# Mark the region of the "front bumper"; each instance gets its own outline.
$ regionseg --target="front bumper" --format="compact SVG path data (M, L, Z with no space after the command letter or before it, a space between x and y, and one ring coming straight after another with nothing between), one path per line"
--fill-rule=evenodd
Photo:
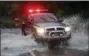
M50 31L48 34L46 31L46 34L42 34L41 36L41 34L37 34L36 38L35 36L36 40L44 42L47 42L53 40L59 40L57 41L64 40L69 40L71 37L71 32L69 31L70 32L60 31Z
M36 38L38 41L44 42L48 42L54 40L60 40L58 41L63 40L69 40L71 38L71 34L63 36L43 36L45 37L40 36Z

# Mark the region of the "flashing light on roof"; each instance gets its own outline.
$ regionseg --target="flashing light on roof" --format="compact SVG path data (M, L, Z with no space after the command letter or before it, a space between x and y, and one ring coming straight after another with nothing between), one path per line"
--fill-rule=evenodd
M48 9L34 9L36 10L29 9L30 14L31 13L35 13L33 12L37 13L36 12L38 13L42 11L48 11Z
M34 11L30 9L29 12L33 13L32 12Z
M40 9L36 9L36 12L40 12L41 10Z
M19 20L19 18L15 18L15 20Z

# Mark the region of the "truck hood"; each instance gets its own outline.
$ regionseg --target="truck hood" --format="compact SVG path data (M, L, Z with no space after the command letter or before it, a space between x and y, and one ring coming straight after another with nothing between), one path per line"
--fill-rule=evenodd
M47 22L45 23L37 23L36 25L39 27L45 27L43 28L52 27L63 27L67 26L63 23L53 22Z

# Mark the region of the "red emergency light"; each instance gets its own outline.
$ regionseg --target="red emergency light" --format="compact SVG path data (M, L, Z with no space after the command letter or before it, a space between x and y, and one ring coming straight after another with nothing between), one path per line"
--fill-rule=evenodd
M29 12L32 13L34 11L30 9Z
M36 12L40 12L42 10L38 9L35 10L29 9L30 14L31 13Z
M36 13L43 12L44 10L44 12L49 10L45 9L29 9L28 12L32 13Z
M40 9L36 9L36 12L40 12L41 10Z

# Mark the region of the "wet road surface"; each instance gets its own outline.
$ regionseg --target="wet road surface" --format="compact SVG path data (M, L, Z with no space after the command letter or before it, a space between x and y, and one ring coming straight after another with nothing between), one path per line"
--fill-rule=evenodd
M81 50L73 49L66 48L62 47L64 48L56 48L52 50L38 51L40 50L33 50L34 55L35 56L88 56L88 51ZM32 56L34 56L32 55L31 54L30 52L29 52L27 53L23 53L18 56Z
M64 48L57 48L53 50L47 50L49 49L45 46L39 45L35 43L37 42L34 42L34 40L30 38L32 36L25 36L25 37L20 34L20 30L19 29L15 30L17 29L4 29L2 30L1 39L1 56L88 56L88 50L87 52L88 42L88 36L86 35L80 34L79 32L72 35L72 38L70 42L70 46L67 48L62 47Z

